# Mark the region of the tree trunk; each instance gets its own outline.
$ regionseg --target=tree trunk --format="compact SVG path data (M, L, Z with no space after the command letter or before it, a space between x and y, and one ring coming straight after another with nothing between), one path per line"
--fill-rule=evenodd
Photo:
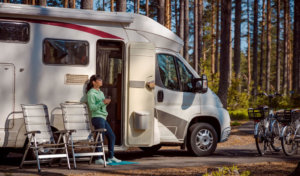
M284 44L283 61L283 77L282 86L283 94L287 95L286 94L288 89L287 90L288 70L288 40L289 40L287 31L288 27L287 4L289 3L288 0L284 0ZM277 0L279 1L281 0Z
M266 92L269 93L270 91L270 75L271 59L271 4L270 0L267 0L267 42L266 59L266 88Z
M170 8L170 0L165 0L165 27L168 27L166 28L171 29L171 23Z
M215 26L214 28L215 18L215 1L213 0L211 2L212 11L212 15L211 30L211 69L212 77L215 72L215 48L214 41L215 43L214 34L215 36L214 32Z
M294 29L293 54L293 89L297 94L300 93L300 71L300 2L299 0L295 0L294 11Z
M116 3L116 10L119 12L126 12L126 0L117 0Z
M219 12L220 0L217 0L216 5L216 38L215 36L216 40L216 44L215 57L215 73L217 73L219 69L219 15L220 17Z
M178 14L178 7L177 9L178 5L178 0L175 0L175 25L176 33L179 37L179 29Z
M163 0L158 0L159 4L158 5L158 22L163 25L164 25L164 7L165 1Z
M230 28L230 34L229 32L230 37L228 38L230 38L229 49L229 76L228 80L229 82L229 86L230 88L232 81L231 83L232 77L232 60L233 62L232 53L232 35L231 31L232 33L231 29L231 25Z
M114 0L111 0L111 12L114 12Z
M137 14L141 13L140 12L140 0L137 0Z
M234 67L235 77L238 78L239 78L240 72L240 50L241 43L240 45L241 35L241 0L236 0L235 3L236 3L235 16L235 23L234 40Z
M279 55L280 49L279 51L280 43L280 0L277 0L277 32L276 49L276 92L280 93L280 59Z
M39 5L42 6L46 7L47 5L47 1L45 0L39 0ZM67 2L68 4L68 2L68 0L64 0L66 1L67 1ZM68 7L68 5L67 3L67 7Z
M229 49L230 43L230 35L231 15L231 0L222 0L221 7L221 42L220 67L220 76L219 85L218 96L219 96L224 108L227 108L227 98L229 82L229 70L230 64L229 66L229 61L230 47Z
M288 74L288 85L287 89L289 92L292 88L292 62L293 58L292 54L293 54L292 48L292 44L290 39L291 37L291 27L290 23L291 19L290 12L290 5L288 0L287 7L287 14L288 18L287 16L288 22L287 20L288 25L287 23L288 29L287 27L288 47L288 68L287 72L288 70L287 76Z
M149 16L149 0L146 0L146 16L150 17Z
M185 5L184 8L185 6L184 13L184 58L187 60L188 64L190 60L189 59L189 52L188 54L189 48L189 0L185 0L185 4L183 5Z
M202 55L203 49L203 44L202 46L203 40L203 29L202 25L203 15L203 0L197 0L199 1L198 6L198 12L199 10L198 15L198 56L199 54L198 67L197 66L196 70L199 74L201 70L201 61L203 58L203 53Z
M259 86L260 86L262 90L263 88L263 74L264 58L264 39L265 35L264 37L265 29L265 0L263 0L262 18L261 37L261 51L260 66L260 71L259 82Z
M198 71L198 45L199 41L198 43L198 39L199 35L198 37L199 32L198 27L198 17L199 9L198 11L199 6L198 4L198 0L194 0L194 59L193 57L194 63L194 67L197 73Z
M180 10L179 25L179 36L183 41L184 37L184 0L180 0ZM180 51L181 55L183 55L183 49Z
M69 4L70 2L69 6L74 9L75 7L76 9L76 0L70 0Z
M93 8L93 0L82 0L81 3L81 9L87 9L92 10Z
M254 0L254 16L253 33L253 78L252 78L254 83L253 86L253 95L256 95L257 93L257 70L258 50L258 0Z
M250 94L251 89L250 85L251 87L251 51L250 36L250 9L249 0L247 0L247 13L248 21L247 19L248 23L248 32L247 36L248 44L247 56L248 72L248 82L247 84L248 94Z

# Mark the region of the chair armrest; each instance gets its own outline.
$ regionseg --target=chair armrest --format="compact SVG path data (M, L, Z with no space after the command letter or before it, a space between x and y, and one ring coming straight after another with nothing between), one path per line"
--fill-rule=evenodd
M53 133L58 133L63 134L70 133L70 134L74 132L76 132L76 130L74 129L70 130L59 130Z
M100 132L104 132L108 131L104 128L99 128L101 129L96 129L91 132L95 132L94 133Z
M36 130L38 131L30 131L25 133L24 135L32 134L35 135L36 133L40 134L42 132L40 131Z

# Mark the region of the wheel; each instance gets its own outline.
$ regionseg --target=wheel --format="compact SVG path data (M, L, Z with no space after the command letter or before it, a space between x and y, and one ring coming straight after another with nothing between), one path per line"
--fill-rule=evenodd
M278 152L282 149L281 145L281 141L280 136L281 127L277 121L276 120L273 124L272 122L271 130L271 134L272 136L271 141L271 145L272 149L276 152Z
M188 151L197 156L206 156L212 154L215 150L217 146L218 138L217 134L215 130L210 124L206 123L194 123L189 129L189 134L190 134L187 139L187 145Z
M5 148L0 148L0 158L1 160L6 158L8 154L10 151L9 149Z
M290 156L296 154L298 146L298 142L296 142L293 140L294 136L294 132L293 128L289 126L284 132L281 139L282 148L286 156Z
M264 155L267 148L266 142L265 139L264 129L262 125L260 123L256 124L258 125L258 129L257 136L255 136L255 139L257 150L260 155Z
M158 151L162 146L159 144L157 145L156 145L149 147L138 147L145 152L154 153Z

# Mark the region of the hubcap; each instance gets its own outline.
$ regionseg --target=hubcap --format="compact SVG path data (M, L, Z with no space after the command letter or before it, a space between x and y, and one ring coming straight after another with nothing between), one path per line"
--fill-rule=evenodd
M213 136L211 132L209 130L205 129L202 129L197 133L196 138L196 145L200 150L205 151L209 150L211 147L213 143Z

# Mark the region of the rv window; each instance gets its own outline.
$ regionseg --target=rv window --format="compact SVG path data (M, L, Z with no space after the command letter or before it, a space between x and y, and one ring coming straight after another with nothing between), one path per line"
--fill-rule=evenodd
M176 61L178 65L178 69L180 77L180 82L182 90L182 91L187 92L192 92L193 90L192 82L193 76L184 64L184 63L177 58L176 57Z
M13 42L28 42L29 40L29 30L30 28L28 23L20 22L4 21L0 21L0 41Z
M43 45L43 60L45 64L66 65L86 65L88 64L89 56L89 45L87 41L68 40L56 39L45 39Z
M177 77L176 69L174 61L174 57L170 55L162 54L158 54L157 57L158 61L159 69L161 80L164 86L169 89L174 90L180 90L180 89Z

